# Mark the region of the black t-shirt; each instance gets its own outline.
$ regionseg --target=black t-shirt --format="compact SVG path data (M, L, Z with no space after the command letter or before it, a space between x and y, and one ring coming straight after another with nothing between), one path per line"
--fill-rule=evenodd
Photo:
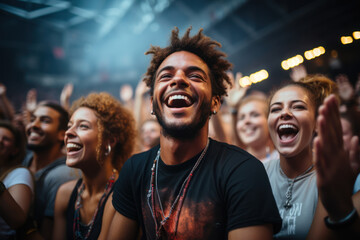
M204 157L195 172L191 180L180 212L176 235L174 233L177 210L176 206L168 222L164 226L167 231L165 239L226 239L229 231L239 228L270 223L274 225L274 233L281 229L281 220L271 189L268 178L262 163L247 152L237 147L210 139L209 147ZM155 224L150 208L152 201L148 201L147 195L149 190L151 174L151 169L159 147L158 146L148 151L135 155L128 160L123 167L114 188L113 205L116 210L123 215L138 222L142 226L143 234L143 239L155 239ZM200 155L200 152L197 156L179 165L166 165L159 159L158 184L158 190L164 211L166 216L183 183ZM155 192L154 196L157 221L159 227L161 212L158 199Z

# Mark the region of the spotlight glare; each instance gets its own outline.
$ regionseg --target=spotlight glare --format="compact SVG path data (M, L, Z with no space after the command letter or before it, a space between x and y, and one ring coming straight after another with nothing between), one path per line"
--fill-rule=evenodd
M350 44L353 42L353 38L350 36L342 36L341 38L341 42L343 45Z
M357 40L360 39L360 31L354 31L353 34L353 38Z

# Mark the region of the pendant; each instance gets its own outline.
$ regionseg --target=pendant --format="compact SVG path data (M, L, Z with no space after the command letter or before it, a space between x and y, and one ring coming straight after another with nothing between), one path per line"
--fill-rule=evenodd
M288 199L284 205L284 208L287 210L291 208L292 207L292 203L291 205L289 200Z

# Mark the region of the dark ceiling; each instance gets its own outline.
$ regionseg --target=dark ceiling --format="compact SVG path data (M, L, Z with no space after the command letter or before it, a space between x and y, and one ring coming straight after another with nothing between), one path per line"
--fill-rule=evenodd
M247 75L265 68L269 73L269 79L257 84L252 88L266 91L283 80L289 78L289 72L281 69L281 61L318 46L324 46L327 53L315 60L303 62L309 73L324 73L332 77L341 72L348 74L353 82L360 69L360 39L349 45L342 45L339 38L343 35L351 35L353 31L360 30L360 1L320 0L79 0L73 1L47 0L0 0L0 43L1 63L0 68L1 80L8 88L8 96L17 104L24 101L27 90L34 87L39 90L39 98L58 98L62 87L70 81L75 85L74 98L92 91L107 91L118 97L119 87L126 83L135 87L145 71L150 59L143 54L151 44L165 46L171 30L177 25L182 33L189 25L196 31L200 28L204 28L204 33L222 43L223 47L233 65L233 69ZM334 60L336 50L338 64L331 64Z

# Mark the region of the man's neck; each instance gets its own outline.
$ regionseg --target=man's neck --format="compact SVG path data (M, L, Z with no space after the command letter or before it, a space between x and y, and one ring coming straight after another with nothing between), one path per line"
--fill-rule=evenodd
M161 151L160 155L163 162L168 165L174 165L179 164L185 162L193 157L202 151L206 146L208 139L208 132L200 131L200 135L199 133L195 138L183 140L177 139L169 137L165 137L161 134L160 141Z
M29 167L29 170L34 174L41 169L45 167L56 160L57 159L63 156L62 152L61 151L61 147L55 146L51 148L46 150L38 151L34 151L33 156L33 158Z

